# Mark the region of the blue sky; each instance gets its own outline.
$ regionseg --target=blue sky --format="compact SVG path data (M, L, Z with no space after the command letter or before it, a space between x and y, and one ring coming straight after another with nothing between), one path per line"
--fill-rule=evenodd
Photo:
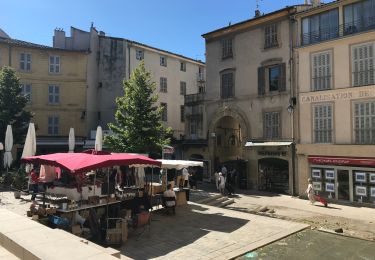
M225 26L230 22L233 24L253 17L256 6L256 0L114 0L63 0L59 1L37 0L1 0L0 28L13 38L51 46L52 42L53 31L56 27L64 29L69 36L71 26L84 30L88 30L92 21L97 29L105 32L110 36L126 38L193 58L204 60L204 41L201 35ZM305 0L259 0L261 13L268 13L284 7L296 4L303 4Z

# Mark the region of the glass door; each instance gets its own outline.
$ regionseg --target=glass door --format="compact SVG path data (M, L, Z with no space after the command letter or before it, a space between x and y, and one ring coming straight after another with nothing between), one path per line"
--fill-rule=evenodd
M349 177L349 170L337 170L337 176L338 194L338 199L341 200L345 200L349 201L350 199Z

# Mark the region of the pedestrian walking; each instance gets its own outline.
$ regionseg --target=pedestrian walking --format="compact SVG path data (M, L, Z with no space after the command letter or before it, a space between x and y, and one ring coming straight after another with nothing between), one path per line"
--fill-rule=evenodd
M221 194L225 195L225 176L221 173L219 173L219 190Z
M219 179L220 171L221 170L217 169L214 174L215 180L215 182L217 190L219 190Z
M308 186L306 192L310 201L311 204L314 204L315 200L315 193L313 187L312 180L310 177L308 180Z

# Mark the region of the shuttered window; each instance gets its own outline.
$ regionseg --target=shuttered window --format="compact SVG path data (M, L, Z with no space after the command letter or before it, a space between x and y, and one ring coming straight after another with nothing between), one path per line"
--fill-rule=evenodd
M167 103L161 103L162 110L161 119L162 121L167 122L168 120L168 108Z
M221 74L221 98L226 99L226 98L230 98L234 96L234 73L232 72L225 72Z
M160 92L167 93L167 78L163 77L160 77Z
M375 102L367 102L363 103L356 103L354 106L354 126L355 144L375 144Z
M331 59L331 52L325 52L321 53L315 54L312 57L312 73L311 71L312 79L312 91L318 91L322 90L331 89L331 84L332 80L331 73L332 70L331 65L332 64Z
M374 79L375 70L374 67L374 43L371 43L358 46L352 46L352 82L353 86L361 86L375 84Z
M269 139L276 139L281 137L280 132L280 113L278 112L266 112L268 113L264 113L264 138Z
M233 57L232 40L231 38L227 38L229 39L224 39L221 41L222 47L222 58L225 59L223 58L228 58Z
M275 47L279 46L278 45L278 37L277 28L277 24L270 24L272 25L267 25L265 28L265 49Z
M314 112L314 142L317 143L332 143L333 123L333 118L332 105L328 104L324 104L326 105L316 105L313 110Z

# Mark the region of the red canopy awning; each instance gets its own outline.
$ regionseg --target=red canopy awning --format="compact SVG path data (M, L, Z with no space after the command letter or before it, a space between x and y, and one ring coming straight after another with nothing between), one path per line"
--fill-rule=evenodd
M318 156L312 155L308 157L308 159L309 163L313 164L328 165L339 165L354 166L371 167L375 167L375 158L361 157L354 157L334 156Z
M142 155L137 154L123 153L97 154L79 153L54 153L56 154L51 154L36 156L22 158L21 162L25 163L36 164L42 164L56 166L67 170L73 173L88 172L86 171L94 170L100 168L114 166L119 165L138 166L142 166L146 167L151 166L161 167L161 162L152 159Z

